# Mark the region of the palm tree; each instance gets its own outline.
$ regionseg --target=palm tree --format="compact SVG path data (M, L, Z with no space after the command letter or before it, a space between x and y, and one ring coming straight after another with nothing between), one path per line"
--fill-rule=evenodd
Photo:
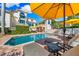
M1 14L1 33L4 34L5 34L5 3L2 3Z

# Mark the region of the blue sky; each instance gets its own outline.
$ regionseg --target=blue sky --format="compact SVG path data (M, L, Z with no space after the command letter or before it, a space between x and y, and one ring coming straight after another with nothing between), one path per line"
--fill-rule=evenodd
M27 16L28 18L32 18L36 20L37 23L38 21L38 23L44 20L39 16L34 13L28 13Z
M26 5L31 5L28 3L19 3L18 5L20 6L15 5L8 7L5 8L8 10L13 10L20 9Z
M10 7L6 7L6 10L9 10L10 11L10 10L16 10L16 9L20 9L26 5L30 5L29 3L20 3L18 4L19 6L18 6L15 4L16 5L10 6ZM28 15L27 15L28 18L32 18L35 19L38 24L39 22L43 21L43 19L42 18L34 13L28 13ZM60 19L56 19L57 21L62 21L63 20L63 18L60 18ZM0 4L1 5L1 4ZM1 6L0 6L1 7Z
M63 18L59 18L55 20L58 22L63 21ZM65 20L67 20L67 17L65 17Z

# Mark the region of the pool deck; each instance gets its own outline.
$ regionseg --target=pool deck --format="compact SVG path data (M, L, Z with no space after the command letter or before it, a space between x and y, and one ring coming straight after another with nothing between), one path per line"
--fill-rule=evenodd
M4 45L7 41L13 37L20 36L24 36L36 34L43 34L45 32L37 32L39 33L35 33L25 34L13 35L2 35L4 36L0 38L0 45Z
M12 36L13 35L4 35L4 36L0 38L0 45L2 45L9 40Z

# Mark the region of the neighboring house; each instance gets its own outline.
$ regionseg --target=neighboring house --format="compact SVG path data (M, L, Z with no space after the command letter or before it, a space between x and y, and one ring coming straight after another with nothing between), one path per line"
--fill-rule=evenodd
M34 25L32 24L37 22L33 19L29 18L27 18L27 13L25 12L16 10L15 12L14 10L14 15L13 13L14 17L15 21L16 19L16 24L19 25L23 25L30 26Z
M18 19L19 24L28 25L26 22L27 21L26 14L27 13L25 13L21 11L20 10L19 17L19 21Z
M51 26L51 20L46 20L45 23L45 30L46 32L51 30L52 29Z
M32 26L34 22L37 22L33 20L35 19L27 18L27 13L21 12L20 11L20 16L19 21L18 19L19 24L23 24L28 26Z

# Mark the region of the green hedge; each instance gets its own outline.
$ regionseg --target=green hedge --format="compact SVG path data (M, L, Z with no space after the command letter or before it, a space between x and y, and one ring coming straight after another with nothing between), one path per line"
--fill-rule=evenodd
M64 28L79 28L79 25L74 25L72 26L67 26ZM63 28L63 26L59 27L62 28Z
M8 29L6 33L7 34L23 34L30 33L29 28L29 26L17 25L16 26L16 30L12 30Z
M71 26L69 27L65 27L68 28L79 28L79 26Z
M23 34L30 33L29 28L28 26L18 25L16 26L16 30L14 30L10 33L15 34Z

